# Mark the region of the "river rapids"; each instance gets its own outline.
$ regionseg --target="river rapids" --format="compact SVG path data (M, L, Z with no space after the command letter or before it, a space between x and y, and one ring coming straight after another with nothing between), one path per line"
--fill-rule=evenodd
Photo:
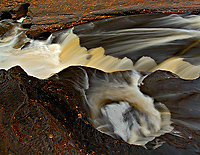
M103 20L77 26L73 28L54 33L46 40L35 40L31 39L26 36L27 29L22 28L20 23L15 22L12 20L4 20L0 21L0 69L8 69L14 66L20 66L30 75L42 79L50 78L59 72L71 66L81 66L93 68L102 71L101 75L93 73L91 76L82 67L83 75L75 75L84 77L82 82L85 87L84 93L87 103L85 106L89 120L96 129L117 139L121 139L131 144L140 145L144 146L150 141L163 134L173 132L170 110L164 104L141 92L139 86L144 85L143 80L150 74L158 70L162 70L169 71L185 80L193 80L198 78L200 74L200 16L196 15L171 15L153 18L141 14L140 16L120 17ZM154 149L162 145L160 143L154 146ZM141 18L148 19L144 23ZM193 128L199 128L194 125Z

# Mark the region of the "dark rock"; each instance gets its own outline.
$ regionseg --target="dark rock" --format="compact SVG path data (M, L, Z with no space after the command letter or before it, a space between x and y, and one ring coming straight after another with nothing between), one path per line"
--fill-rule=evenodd
M71 150L76 151L72 154L90 153L89 154L168 154L174 154L178 151L182 154L197 154L199 145L198 143L200 135L197 131L190 129L179 122L175 122L174 128L180 130L187 136L191 135L193 139L185 139L169 134L159 137L162 140L167 142L157 149L151 151L139 146L129 145L121 140L117 140L96 130L90 123L87 117L86 110L84 106L86 101L83 92L86 87L84 84L85 76L86 71L89 77L93 74L98 74L98 77L104 76L104 73L95 69L83 67L70 67L60 72L48 79L42 80L29 76L19 67L15 67L7 71L3 70L0 71L0 87L2 88L0 91L0 104L1 108L0 123L0 135L6 146L12 151L19 154L34 154L38 153L47 154L52 154L60 152L66 153ZM195 83L197 81L191 82L185 81L168 72L159 71L149 75L144 81L144 85L140 89L151 96L155 95L152 93L167 94L165 90L156 91L156 87L155 82L164 82L167 86L169 81L169 87L170 85L170 81L177 80L177 83L182 82L182 84L194 90L199 86L197 84L195 88L190 87L191 83ZM162 100L167 106L173 99L169 98L168 101ZM191 104L193 98L188 98L187 102ZM181 93L181 88L176 90ZM157 74L159 78L155 78ZM196 93L200 94L197 90ZM79 117L80 113L82 117ZM183 87L182 89L186 91Z
M193 9L192 14L199 15L200 14L200 10L198 9L195 10L194 11Z
M30 29L32 25L32 20L33 20L31 16L27 16L23 21L22 23L22 27L25 28Z
M30 44L30 42L28 42L24 44L21 49L27 48Z
M169 144L185 148L192 150L198 154L200 151L200 147L199 143L200 139L200 130L199 132L200 117L199 112L200 108L199 104L200 98L200 78L193 80L184 80L175 75L170 72L166 71L155 71L146 77L143 81L143 85L140 86L141 91L146 94L152 97L157 101L165 104L168 108L170 110L174 128L175 128L175 131L179 131L178 136L174 139L173 135L167 134L161 138ZM161 150L161 148L158 149Z
M44 32L39 33L36 37L35 35L35 39L44 40L46 40L52 33L48 31L46 31Z
M22 27L24 28L28 28L29 30L32 25L32 23L28 24L23 24Z
M0 118L0 135L2 139L6 146L8 148L16 154L35 154L39 153L44 154L53 154L53 151L58 152L68 151L68 150L72 149L81 154L80 149L76 147L73 141L69 136L69 132L63 128L65 128L56 121L58 121L47 112L41 104L41 101L33 99L29 96L24 84L26 82L29 86L33 84L34 78L29 78L23 82L22 82L21 78L28 78L27 74L19 67L15 67L7 72L4 70L0 70L0 84L2 89L0 91L1 96L0 99L0 109L1 113ZM59 132L61 137L57 143L53 143L53 142L49 134ZM44 102L44 106L49 103ZM70 144L68 143L70 140Z
M28 12L28 8L30 5L30 3L26 3L22 4L10 11L14 14L15 14L15 18L18 19L22 18L20 17L25 17L26 16Z
M0 18L1 20L6 19L12 19L12 15L8 12L6 11L2 13Z
M29 33L26 34L28 38L33 39L35 39L35 36Z

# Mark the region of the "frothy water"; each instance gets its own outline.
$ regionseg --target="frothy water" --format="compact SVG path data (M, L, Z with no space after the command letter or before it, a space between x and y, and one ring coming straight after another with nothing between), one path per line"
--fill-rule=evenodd
M131 144L140 145L144 145L149 141L153 140L155 137L172 131L171 122L171 116L169 111L164 104L155 102L153 98L143 94L138 87L141 83L144 77L134 70L142 71L169 70L185 79L194 79L199 77L200 69L200 62L193 64L187 61L181 56L188 51L183 51L181 55L170 58L158 64L154 59L148 56L143 56L134 63L131 59L125 57L121 59L113 56L122 56L128 54L134 55L140 50L144 50L149 47L160 46L165 44L170 46L173 41L189 39L198 42L200 34L199 16L192 16L185 18L178 16L170 16L159 19L164 28L136 28L112 31L105 33L94 34L94 38L101 35L105 37L110 47L107 52L101 47L93 48L88 50L84 47L80 46L80 41L78 36L73 33L73 29L63 32L57 39L57 43L51 43L55 37L53 33L46 41L32 40L27 38L25 34L27 30L22 28L21 25L10 20L4 20L0 21L0 69L8 69L19 64L29 75L42 79L48 78L54 74L70 66L83 66L95 68L104 71L104 75L99 77L95 75L87 79L88 87L85 93L89 108L88 115L91 122L98 130L107 134L115 138L120 138ZM177 25L176 20L180 21L182 28L172 28ZM171 28L165 28L166 21L171 24ZM195 47L199 43L195 43L191 48ZM118 41L120 37L121 42Z
M186 61L184 61L184 58L176 57L171 58L166 60L158 65L157 64L152 58L148 57L142 57L142 58L138 60L135 64L135 68L136 70L145 71L150 71L163 70L167 70L172 72L173 73L177 74L180 78L187 79L197 79L200 75L200 66L193 65L190 63Z
M170 113L166 106L160 103L154 103L154 100L148 96L144 95L138 88L139 82L142 77L139 73L133 70L133 71L109 73L105 74L104 77L99 77L94 75L90 80L90 84L89 88L86 92L89 106L91 110L91 114L90 118L94 126L99 130L110 135L115 138L121 137L125 141L131 144L141 145L145 145L149 141L153 140L154 138L172 130L170 118Z
M10 21L3 20L1 25L7 27L7 25L2 25L5 23L13 25L13 29L2 35L1 40L0 46L1 50L0 56L1 56L0 64L0 68L4 69L8 69L13 66L19 65L30 75L43 79L47 78L53 74L58 72L70 66L85 66L97 68L107 72L118 70L122 70L133 69L132 61L126 58L121 59L115 58L111 56L104 56L104 49L100 47L98 48L92 49L88 51L86 48L80 46L79 42L79 38L70 30L66 33L61 36L58 44L50 44L53 36L50 36L47 41L43 41L33 40L28 39L25 34L26 30L22 29L19 24L15 24ZM20 46L19 42L24 42L30 41L30 45L22 49L21 48L24 44ZM103 65L106 61L107 65Z

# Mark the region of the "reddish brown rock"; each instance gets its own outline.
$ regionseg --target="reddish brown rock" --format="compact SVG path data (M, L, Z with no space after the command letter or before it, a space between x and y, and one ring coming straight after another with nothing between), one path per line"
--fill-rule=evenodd
M200 5L198 0L182 0L168 1L164 0L160 1L147 1L141 0L143 1L137 0L131 1L125 0L127 1L115 1L111 0L101 1L84 1L80 0L72 1L55 1L57 0L52 1L48 0L49 1L38 1L34 0L30 1L21 0L19 1L5 1L0 3L0 12L7 10L12 10L22 4L29 2L30 4L28 15L32 16L33 18L32 24L29 34L36 35L42 31L48 31L52 32L68 28L77 25L88 22L116 16L121 16L134 14L149 13L188 13L199 14L199 5Z
M70 67L57 74L49 79L42 80L29 76L19 67L15 67L7 71L3 70L0 71L0 87L2 88L0 92L1 96L0 101L1 116L0 117L0 135L2 139L1 147L6 149L2 149L5 153L10 151L19 154L35 154L39 153L46 154L54 154L71 152L73 154L141 154L172 154L178 151L182 154L196 154L199 150L199 132L181 124L177 121L173 126L185 136L191 136L192 138L187 138L187 139L175 136L172 134L167 134L150 143L149 145L153 145L159 140L167 142L157 149L151 151L139 146L130 145L120 140L116 140L98 131L92 126L87 118L86 110L84 106L86 104L85 98L82 92L85 89L82 80L84 80L83 73L83 69L85 69L89 76L95 73L100 75L105 73L91 68ZM151 75L144 80L144 86L141 86L141 90L151 96L155 94L149 94L148 91L153 92L157 88L154 84L155 82L164 81L170 85L170 81L176 80L181 81L178 77L174 77L171 73L166 74L165 72L159 71ZM173 102L173 98L167 101L155 97L157 101L161 101L167 105L172 112L172 119L180 120L173 111L173 106L168 105L168 103ZM171 94L171 91L167 89L165 90L160 89L159 94ZM187 100L187 103L191 103L196 99L195 95ZM192 86L183 81L183 85L187 86L191 90ZM160 74L159 78L154 78L155 74ZM199 117L199 114L194 113L193 116ZM177 90L176 94L182 91L181 90ZM199 96L199 91L195 93Z
M151 74L144 81L144 86L140 87L143 92L153 97L158 101L165 103L172 112L172 118L176 121L173 125L176 129L182 132L183 136L187 136L187 139L168 134L159 138L167 142L163 146L153 151L147 150L142 147L130 145L122 141L114 139L96 130L89 122L84 109L81 105L85 102L84 98L80 91L74 87L74 83L70 80L73 77L75 83L81 79L81 71L76 67L71 67L58 74L59 80L53 77L49 79L42 80L29 76L19 67L15 67L7 71L1 69L0 74L0 154L7 154L11 153L20 154L63 154L153 154L174 154L178 152L181 154L195 154L199 153L199 131L191 129L183 125L179 120L199 123L199 113L195 111L199 103L199 79L191 82L182 80L168 72L168 73L162 71ZM44 1L30 1L30 7L31 12L27 13L34 18L28 19L23 24L30 23L32 24L29 34L34 34L37 38L41 32L52 32L70 27L91 21L118 16L143 13L182 13L187 12L197 14L199 13L198 7L200 2L196 1L188 1L169 1L150 2L142 1L110 1L74 1ZM5 1L0 4L1 11L9 10L25 1ZM72 72L80 72L80 76L74 76ZM93 73L94 69L86 69L88 73ZM169 99L162 96L163 95L172 95ZM99 74L104 74L98 70ZM80 84L80 88L85 87ZM189 116L185 118L182 116Z

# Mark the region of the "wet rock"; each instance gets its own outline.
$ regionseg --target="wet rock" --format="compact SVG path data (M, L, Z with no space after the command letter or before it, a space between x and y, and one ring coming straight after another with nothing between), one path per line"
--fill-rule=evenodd
M18 19L27 15L29 6L31 9L31 13L33 17L33 21L32 26L28 33L34 36L44 31L48 31L53 32L64 29L72 27L80 24L107 18L119 16L132 15L138 14L167 13L184 13L199 14L199 9L196 4L198 0L194 0L193 2L188 3L186 0L173 2L169 1L164 1L164 0L157 2L130 1L130 2L117 1L113 2L111 1L106 3L103 1L96 2L95 7L91 5L90 1L84 1L78 0L76 4L71 1L55 1L57 0L51 1L49 0L44 2L40 1L33 0L29 3L11 2L5 1L0 4L0 11L6 11L12 13L14 18ZM20 3L19 7L15 7L15 6ZM48 9L43 9L46 8L48 3ZM31 25L26 25L26 29L29 26Z
M14 14L16 19L20 19L21 17L25 17L26 16L28 12L28 8L30 5L30 3L25 3L23 4L22 4L18 6L10 11L11 12Z
M5 11L4 13L3 11L0 17L0 20L7 19L12 19L12 16L9 12Z
M28 16L30 17L26 17L23 21L22 23L22 27L25 28L30 29L32 25L32 17Z
M21 154L30 154L34 153L51 154L74 151L72 154L83 154L81 153L99 154L172 154L178 151L182 154L197 154L199 145L198 142L200 136L198 132L190 129L177 121L175 122L174 127L185 135L193 137L191 139L187 139L176 136L172 134L167 134L158 138L162 141L167 142L157 149L151 151L139 146L129 145L121 140L117 140L96 130L90 123L87 117L84 105L86 101L82 91L87 87L83 83L85 70L89 76L93 74L99 74L99 78L104 73L95 69L83 67L70 67L64 70L50 78L45 80L41 80L27 75L20 67L15 67L7 71L3 70L0 71L0 87L2 88L0 91L1 95L0 102L1 109L0 124L0 135L7 148L11 151ZM165 84L167 85L168 80L178 80L177 83L182 82L183 85L188 85L188 89L192 82L183 81L172 74L161 71L148 76L144 81L144 85L141 86L141 90L152 97L155 92L167 94L165 90L156 91L155 83L166 79ZM170 98L168 101L162 100L166 105L170 105ZM186 101L191 104L192 99L196 98L191 98ZM157 143L159 139L155 139L152 143ZM155 75L158 74L158 78L152 78L157 76ZM172 111L172 117L175 117ZM159 98L155 98L160 102ZM154 92L151 94L148 92ZM148 81L150 78L151 82Z
M140 86L141 91L146 94L154 98L156 101L164 103L167 106L171 113L172 121L173 122L172 126L174 126L174 130L171 134L167 134L160 138L169 144L173 146L180 147L193 150L195 153L199 153L200 149L199 150L200 146L198 142L200 139L200 133L199 129L200 119L199 111L200 109L199 105L200 97L200 78L193 80L184 80L175 75L170 72L166 71L155 71L147 76L143 81L143 85ZM172 136L175 134L176 138Z
M22 49L27 48L30 44L30 42L28 42L24 44L21 48Z
M191 126L187 127L189 122L199 124L199 79L192 81L185 81L170 73L161 71L151 74L143 81L144 85L141 86L141 91L153 97L158 101L165 103L171 111L175 129L181 133L167 134L154 140L152 143L158 143L163 141L167 142L157 149L152 151L147 150L142 147L130 145L120 140L116 140L106 135L99 132L92 126L88 120L85 112L86 110L81 106L86 102L81 92L86 86L80 82L84 79L81 69L76 67L71 67L57 74L53 77L45 80L41 80L27 75L20 67L15 67L7 71L0 70L0 153L5 154L12 152L19 154L82 154L90 153L91 154L181 154L195 154L199 153L199 139L200 135L198 130L190 129ZM109 10L105 13L88 14L84 16L80 17L80 15L74 16L74 14L65 14L65 10L61 10L62 17L58 18L58 12L48 11L56 16L52 16L46 20L46 11L40 10L39 17L34 22L35 29L29 30L35 35L47 30L54 31L73 26L79 24L99 19L126 14L140 14L141 8L133 11L133 7L128 10L111 13L114 10ZM16 14L16 19L26 15L29 5L28 3L12 11ZM85 69L89 75L97 72L100 76L103 72L92 69ZM45 6L40 4L34 6L36 11L38 6ZM151 12L151 10L144 10L143 13ZM45 22L40 25L41 19L44 19ZM51 21L59 19L57 23ZM64 19L69 19L63 24ZM78 82L79 88L75 87ZM157 9L156 12L163 11ZM81 119L78 114L82 115ZM136 7L143 8L141 6ZM199 11L195 11L197 14Z
M2 139L0 135L0 154L4 155L8 155L9 153L9 152L6 146L4 141Z
M36 153L45 154L55 154L52 152L60 152L67 151L71 149L75 150L79 154L81 154L80 149L76 147L74 143L71 139L67 130L63 126L59 124L57 120L48 113L41 104L41 100L30 99L28 91L27 93L25 83L19 78L23 77L26 78L27 76L25 72L21 68L17 67L14 69L12 69L7 72L4 70L0 70L0 84L2 88L0 92L1 96L0 103L1 116L0 117L0 135L7 148L11 151L17 154L38 154ZM61 138L57 143L53 143L53 140L47 136L52 133L56 133L59 132ZM30 84L31 86L33 78L25 80L29 86ZM45 106L48 103L44 102ZM67 142L70 141L70 144Z
M42 40L46 40L52 33L48 31L44 31L46 32L42 32L38 34L39 35L34 37L37 39Z

